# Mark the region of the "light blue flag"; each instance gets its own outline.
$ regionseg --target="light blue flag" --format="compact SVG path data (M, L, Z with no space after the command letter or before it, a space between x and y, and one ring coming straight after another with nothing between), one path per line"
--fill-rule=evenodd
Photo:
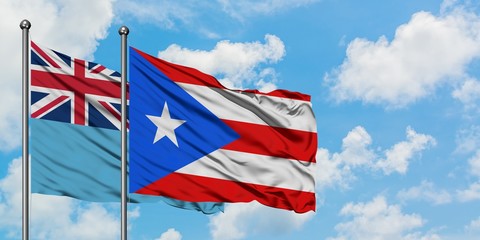
M120 150L120 132L115 130L89 127L47 120L31 119L30 124L32 133L30 141L31 147L31 187L32 193L38 193L52 195L67 196L83 200L97 202L120 202L120 177L121 173ZM163 201L173 206L186 209L198 210L208 214L223 211L223 203L185 202L163 197L135 194L129 194L128 199L130 203L142 203Z

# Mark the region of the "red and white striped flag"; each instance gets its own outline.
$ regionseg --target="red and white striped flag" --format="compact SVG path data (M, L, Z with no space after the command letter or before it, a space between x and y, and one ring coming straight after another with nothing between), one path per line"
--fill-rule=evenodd
M317 143L316 124L310 101L310 96L300 93L280 90L264 93L254 90L233 90L225 88L213 77L191 68L170 63L132 48L130 54L130 190L135 193L166 196L185 201L200 202L249 202L255 200L267 206L291 210L300 213L315 210L315 189L314 172Z

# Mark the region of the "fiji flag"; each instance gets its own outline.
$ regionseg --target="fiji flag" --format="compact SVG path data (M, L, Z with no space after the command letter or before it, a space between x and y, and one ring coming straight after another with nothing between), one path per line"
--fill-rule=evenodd
M213 77L194 69L170 63L151 56L134 48L130 48L130 178L130 191L141 194L166 196L186 201L231 202L249 202L254 200L271 207L286 209L301 213L315 210L314 171L317 142L316 125L310 101L310 96L295 92L279 90L268 93L262 93L255 90L231 90L224 87Z
M106 68L102 65L74 58L31 42L31 137L31 188L33 193L67 196L83 200L101 202L120 202L120 177L121 173L120 150L120 73ZM130 202L153 202L164 201L171 205L182 208L199 210L208 213L213 213L223 209L223 205L216 203L192 203L159 197L131 194L129 198Z

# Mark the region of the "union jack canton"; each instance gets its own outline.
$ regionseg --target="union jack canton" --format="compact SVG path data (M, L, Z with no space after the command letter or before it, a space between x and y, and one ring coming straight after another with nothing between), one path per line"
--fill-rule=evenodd
M109 69L99 64L71 57L59 52L39 46L31 41L31 88L31 117L36 118L63 122L87 126L114 129L120 129L120 111L121 105L120 98L121 94L120 77L120 73Z

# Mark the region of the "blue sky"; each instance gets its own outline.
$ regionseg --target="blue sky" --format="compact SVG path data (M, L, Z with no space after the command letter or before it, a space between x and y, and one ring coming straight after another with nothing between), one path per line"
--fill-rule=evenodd
M226 205L224 213L208 216L195 212L177 209L161 203L129 206L130 239L368 239L477 239L480 235L480 63L480 5L474 1L446 0L403 1L305 0L214 1L94 0L83 1L27 0L2 0L0 4L0 12L2 71L0 95L6 99L0 106L0 216L0 239L19 239L21 230L20 187L20 93L21 33L18 24L26 17L32 22L31 38L43 45L77 57L95 61L113 69L119 69L120 39L117 32L121 25L130 27L129 44L144 51L168 60L198 68L217 77L226 86L238 88L257 88L267 91L277 88L301 92L311 95L318 128L318 146L316 179L317 213L299 214L268 208L255 203ZM34 239L119 239L119 204L94 204L61 197L34 195L32 202L32 235Z

